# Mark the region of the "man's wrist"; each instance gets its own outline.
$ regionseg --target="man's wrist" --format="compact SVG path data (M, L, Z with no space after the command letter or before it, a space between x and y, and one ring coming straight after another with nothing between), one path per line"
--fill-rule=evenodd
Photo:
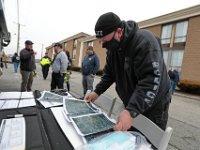
M132 118L134 118L138 116L140 114L136 112L135 111L126 109L130 114Z

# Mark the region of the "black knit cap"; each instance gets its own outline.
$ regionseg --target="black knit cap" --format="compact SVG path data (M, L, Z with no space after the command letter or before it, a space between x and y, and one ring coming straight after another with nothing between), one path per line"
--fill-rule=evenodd
M122 27L122 22L118 16L112 12L107 12L109 13L106 13L100 16L96 23L95 28L96 37L99 38L100 38L112 32L118 28Z

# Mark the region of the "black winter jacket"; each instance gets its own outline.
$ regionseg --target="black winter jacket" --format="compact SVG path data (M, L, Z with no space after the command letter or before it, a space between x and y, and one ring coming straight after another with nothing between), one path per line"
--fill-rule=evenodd
M160 42L158 38L150 32L146 30L139 29L136 23L132 21L127 21L129 22L124 22L124 35L122 40L120 43L120 48L114 52L108 50L107 53L106 64L104 68L104 74L101 81L96 87L95 92L99 95L106 91L115 81L116 85L116 90L119 96L123 102L127 110L133 113L133 117L141 113L146 114L151 110L158 106L157 103L169 103L171 97L169 95L170 84L170 80L167 73L166 67L164 63L163 54ZM165 98L168 96L170 98Z
M32 71L36 69L35 60L35 58L33 50L23 49L20 51L20 58L21 62L20 65L20 69L24 71Z

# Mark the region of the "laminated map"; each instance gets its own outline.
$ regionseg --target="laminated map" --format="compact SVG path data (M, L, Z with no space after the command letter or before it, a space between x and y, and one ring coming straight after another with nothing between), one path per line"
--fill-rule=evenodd
M57 106L63 105L63 100L64 98L62 96L55 94L51 92L45 91L43 91L42 96L40 98L36 99L46 108Z
M71 118L75 128L77 131L81 136L85 136L101 132L112 130L115 124L111 119L109 119L105 113L100 113L96 114L92 114L80 116Z
M88 114L96 113L99 112L99 109L94 106L94 105L83 100L73 99L64 99L63 104L64 110L67 116L72 117Z

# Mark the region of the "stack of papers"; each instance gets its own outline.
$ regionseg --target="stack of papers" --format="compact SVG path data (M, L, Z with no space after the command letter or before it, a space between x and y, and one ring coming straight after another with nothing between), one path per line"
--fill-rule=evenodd
M47 91L43 91L42 94L42 96L41 97L37 99L45 108L49 108L51 107L63 105L63 99L65 99L61 96Z
M73 117L79 116L87 114L89 114L97 113L101 110L94 105L90 103L85 102L84 100L72 99L64 99L63 103L63 107L66 114L66 116L69 121L71 121L70 118Z
M72 122L73 125L77 133L81 136L82 136L84 142L88 142L99 135L107 133L111 131L115 124L115 121L111 119L97 107L94 104L86 102L87 101L81 100L69 99L65 99L63 102L63 109L64 115L68 121Z
M0 110L3 109L7 109L20 108L25 107L34 106L36 105L34 97L32 92L1 92L0 95Z
M18 117L20 118L4 119L3 119L1 124L0 131L0 148L1 150L5 150L16 149L25 150L25 138L26 140L25 134L26 136L25 129L25 121L24 117Z

